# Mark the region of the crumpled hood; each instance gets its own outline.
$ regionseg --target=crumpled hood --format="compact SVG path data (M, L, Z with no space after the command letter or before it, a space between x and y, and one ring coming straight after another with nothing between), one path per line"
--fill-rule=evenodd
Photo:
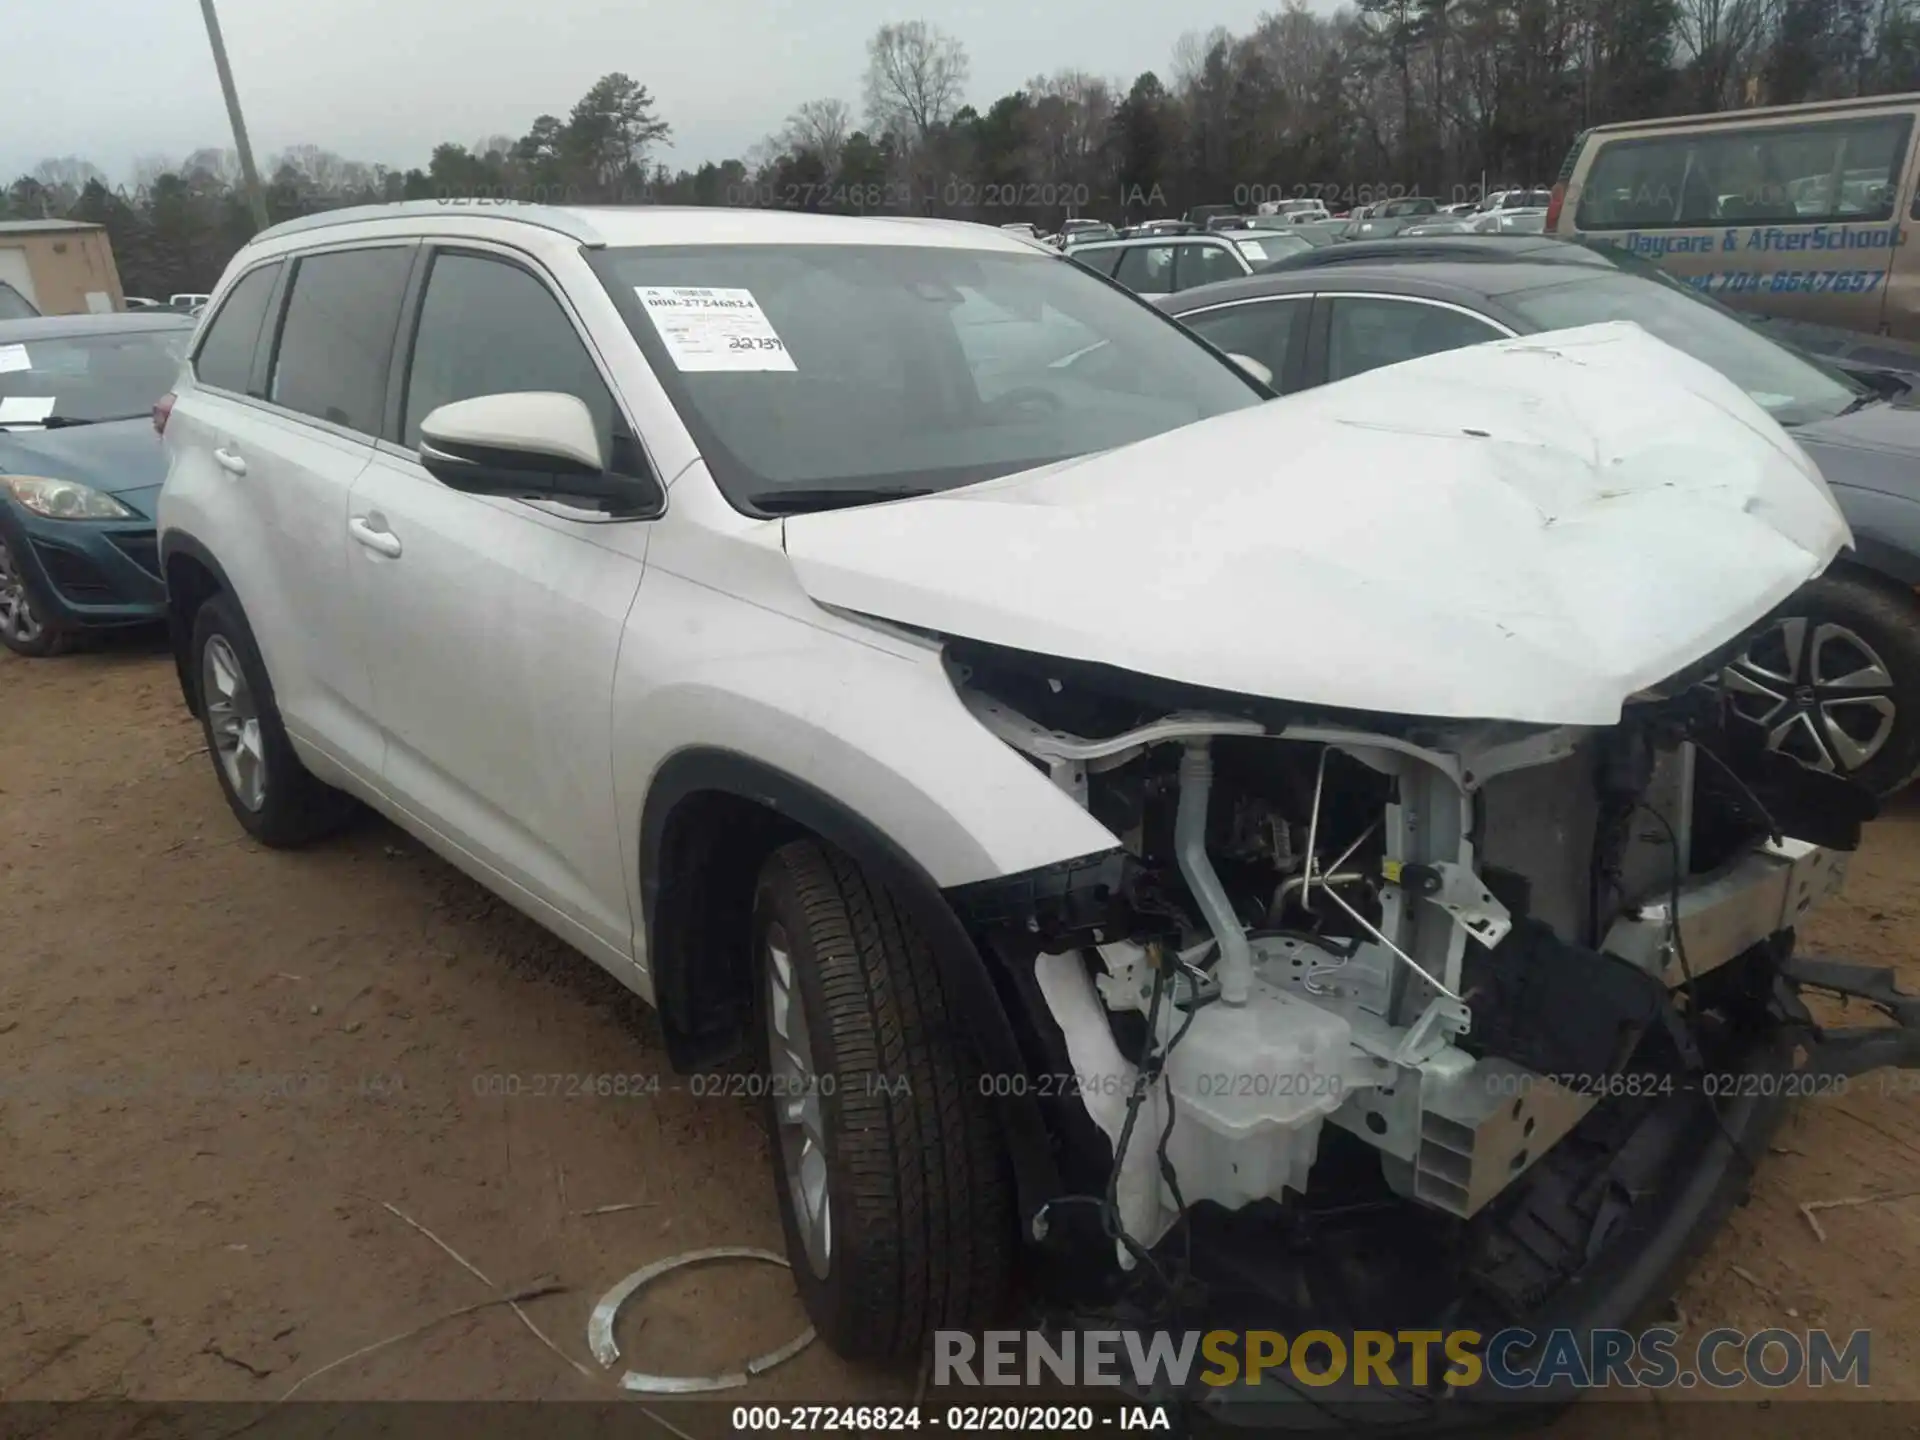
M1395 366L1068 463L922 498L788 518L784 540L802 585L819 602L934 631L1242 694L1370 711L1557 724L1614 724L1624 700L1735 638L1826 565L1851 537L1817 469L1781 428L1726 378L1628 323L1612 323L1466 348Z

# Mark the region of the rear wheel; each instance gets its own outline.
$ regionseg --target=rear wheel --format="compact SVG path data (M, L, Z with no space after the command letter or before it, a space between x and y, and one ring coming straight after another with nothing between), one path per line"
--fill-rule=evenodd
M61 654L73 646L73 634L48 622L33 596L6 540L0 537L0 644L23 656L41 658Z
M1736 712L1763 730L1768 747L1814 769L1855 779L1884 797L1901 788L1920 771L1920 608L1910 594L1856 573L1821 576L1801 589L1778 616L1723 673L1723 685Z
M831 1349L851 1358L896 1359L917 1355L931 1330L978 1328L993 1318L1005 1296L1014 1222L1007 1164L974 1071L966 1059L930 948L897 898L841 852L807 839L783 846L762 867L754 910L756 1008L776 1185L793 1273L810 1318Z
M300 762L285 732L259 652L238 606L225 594L207 599L195 614L190 654L208 752L229 807L245 829L264 844L278 848L299 846L339 828L356 810L351 798L316 779Z

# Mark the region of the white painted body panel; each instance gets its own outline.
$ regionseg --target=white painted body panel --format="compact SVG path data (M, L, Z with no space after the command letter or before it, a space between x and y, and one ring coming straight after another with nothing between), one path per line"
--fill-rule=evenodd
M1626 696L1664 679L1738 634L1823 568L1851 537L1813 464L1761 408L1723 377L1629 324L1611 324L1458 350L1381 370L1063 465L913 500L790 518L785 541L802 584L819 601L914 626L1244 694L1372 711L1549 723L1614 724Z
M639 818L655 773L671 755L693 746L712 747L754 757L834 797L889 838L943 888L1110 849L1117 838L1034 767L979 724L954 691L936 646L833 615L807 599L779 545L780 523L746 517L728 505L699 465L675 485L672 512L657 525L612 692L617 731L613 770L634 913L639 918Z
M395 559L354 544L348 557L356 627L366 637L374 710L387 737L383 785L409 809L613 948L625 950L633 931L628 892L621 871L612 785L613 715L606 699L643 564L651 527L563 519L528 504L461 494L436 482L416 462L380 452L352 490L351 515L389 532L403 548Z

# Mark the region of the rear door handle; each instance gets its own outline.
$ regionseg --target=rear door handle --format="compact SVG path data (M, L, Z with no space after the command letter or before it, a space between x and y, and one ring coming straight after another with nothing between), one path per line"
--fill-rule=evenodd
M356 516L349 519L349 530L354 540L366 548L389 558L398 558L402 553L402 546L398 537L384 528L376 528L366 517Z
M239 454L224 448L216 448L213 452L216 463L223 469L236 476L243 476L247 470L246 462Z

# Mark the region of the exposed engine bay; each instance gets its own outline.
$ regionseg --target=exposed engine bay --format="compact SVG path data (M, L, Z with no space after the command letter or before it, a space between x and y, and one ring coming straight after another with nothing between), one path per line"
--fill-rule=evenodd
M1083 1136L1082 1155L1109 1168L1098 1208L1120 1273L1156 1266L1152 1251L1195 1209L1287 1208L1314 1192L1322 1171L1350 1171L1371 1150L1382 1195L1467 1223L1517 1188L1602 1102L1654 1095L1662 1075L1705 1064L1705 994L1722 968L1744 972L1728 985L1761 999L1802 915L1837 888L1873 801L1844 782L1768 757L1725 720L1711 664L1630 702L1616 727L1550 727L1318 715L1001 649L955 643L948 656L956 688L973 713L1121 839L1117 851L1034 875L969 888L962 919L995 942L1050 1017L1056 1107L1081 1105L1105 1143Z

